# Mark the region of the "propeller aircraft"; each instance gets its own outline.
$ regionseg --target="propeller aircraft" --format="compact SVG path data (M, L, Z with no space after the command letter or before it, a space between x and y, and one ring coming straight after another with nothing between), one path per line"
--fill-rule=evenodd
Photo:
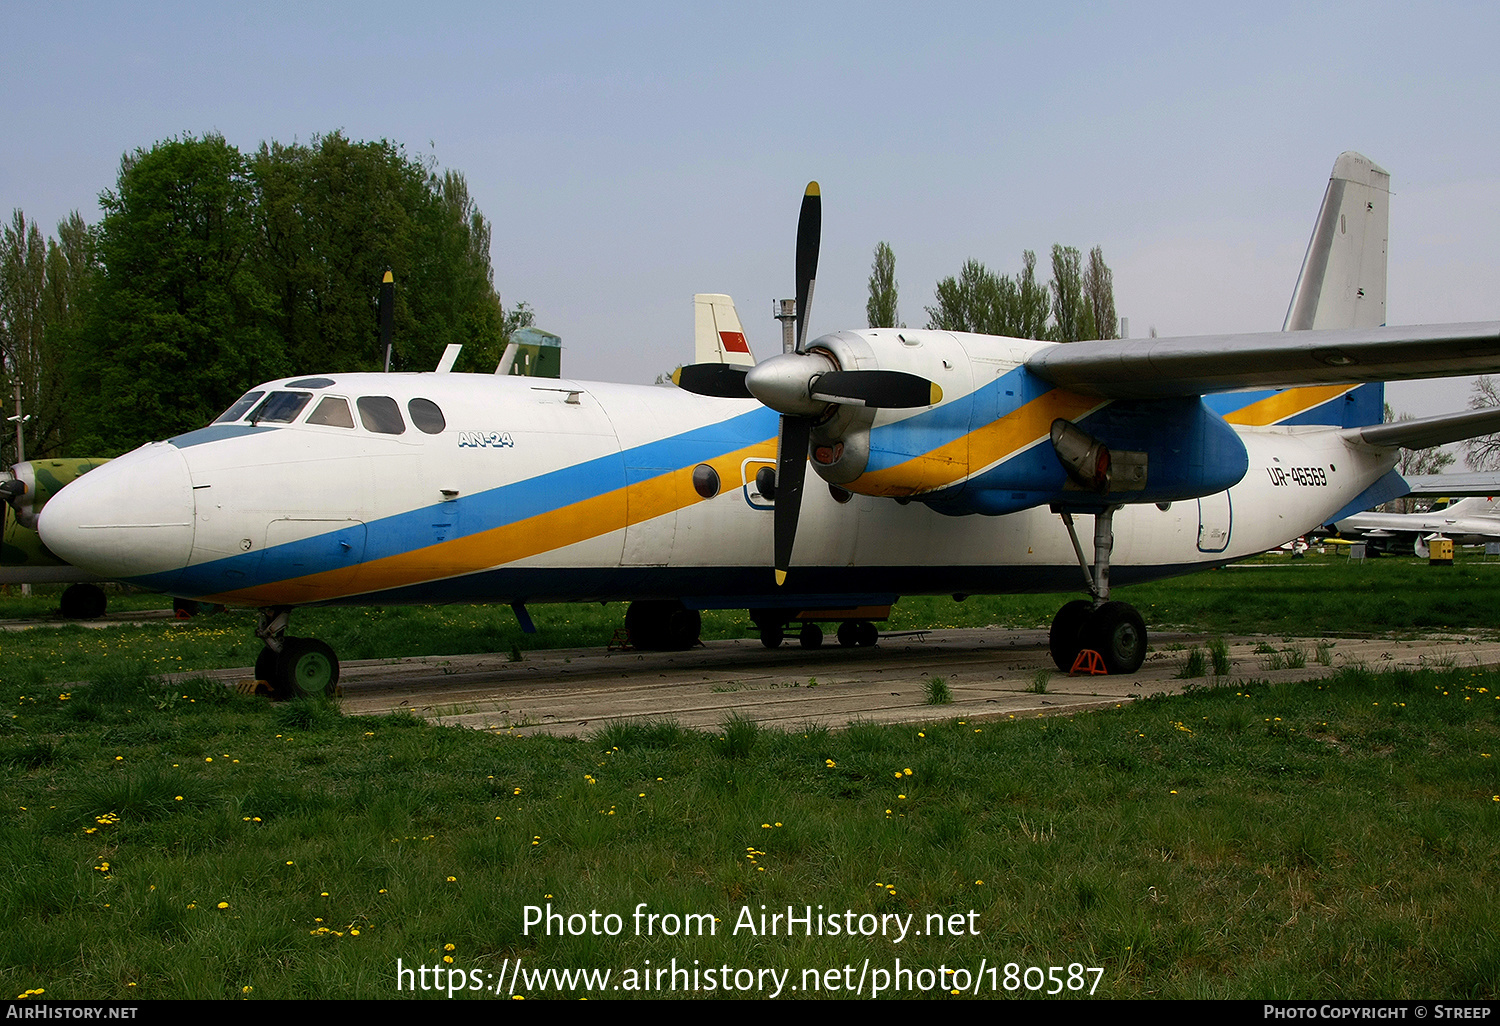
M817 183L807 187L797 230L795 332L785 351L756 363L720 359L681 367L676 388L452 373L308 375L259 384L210 425L118 457L56 494L40 514L40 534L52 552L93 573L189 598L259 608L257 673L281 695L335 686L338 658L325 642L286 633L292 610L305 605L506 601L529 628L528 602L629 601L625 620L638 646L672 648L696 643L701 609L748 608L769 647L807 610L847 610L840 641L873 644L877 634L862 612L906 595L1085 591L1060 609L1049 632L1052 657L1065 669L1084 648L1100 653L1110 673L1133 673L1146 655L1147 630L1138 610L1111 598L1111 584L1166 577L1230 563L1407 490L1393 467L1399 446L1436 445L1500 428L1500 408L1382 425L1382 380L1500 371L1500 323L1384 328L1389 176L1363 156L1345 153L1335 165L1286 323L1284 333L1058 343L927 330L855 329L808 337L822 214ZM1092 560L1078 536L1077 517L1092 518Z

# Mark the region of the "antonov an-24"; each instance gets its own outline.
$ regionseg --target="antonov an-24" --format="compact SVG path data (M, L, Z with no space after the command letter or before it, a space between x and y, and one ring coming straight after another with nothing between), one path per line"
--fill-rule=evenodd
M1389 174L1351 152L1334 166L1283 333L1055 343L929 330L855 329L805 338L822 218L817 184L808 186L798 227L796 333L784 352L754 364L701 361L680 369L677 388L451 373L317 374L259 384L209 426L129 452L61 489L40 513L40 535L55 554L91 572L186 598L260 608L258 674L282 694L334 686L339 662L326 643L285 633L291 610L303 604L509 602L527 626L526 602L630 601L626 621L639 646L684 647L696 641L702 608L748 608L769 646L807 609L850 610L840 641L873 644L877 633L859 609L890 604L900 595L1087 591L1058 612L1049 639L1059 667L1091 648L1114 673L1134 672L1146 653L1146 626L1131 605L1110 599L1110 584L1171 576L1235 561L1407 490L1393 467L1398 447L1430 446L1500 429L1500 409L1382 425L1382 380L1500 371L1500 323L1384 328ZM803 489L808 463L822 481Z

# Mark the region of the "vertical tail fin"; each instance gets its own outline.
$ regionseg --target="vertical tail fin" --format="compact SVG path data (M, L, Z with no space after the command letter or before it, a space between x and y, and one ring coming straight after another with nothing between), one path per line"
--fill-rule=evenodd
M1284 330L1378 327L1386 322L1386 288L1390 174L1359 153L1344 152L1336 160L1286 318Z
M695 363L717 363L753 366L756 361L750 350L731 296L719 294L695 294L694 299L695 327Z
M1335 329L1378 327L1386 322L1387 253L1390 191L1390 174L1362 155L1349 150L1336 159L1282 330ZM1334 402L1325 402L1314 389L1289 389L1280 396L1283 404L1296 397L1307 397L1304 411L1279 421L1288 424L1330 424L1349 428L1384 421L1384 383L1368 383L1349 390Z

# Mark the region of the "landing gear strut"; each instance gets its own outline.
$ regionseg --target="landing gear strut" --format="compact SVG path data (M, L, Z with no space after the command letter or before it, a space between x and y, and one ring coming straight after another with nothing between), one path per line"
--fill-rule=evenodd
M1071 513L1060 512L1086 577L1092 600L1076 600L1063 606L1054 619L1049 636L1050 653L1059 669L1069 672L1082 649L1091 649L1099 653L1109 674L1133 674L1144 661L1147 645L1147 633L1140 614L1127 603L1109 600L1109 561L1113 545L1112 520L1116 507L1110 507L1095 515L1095 561L1090 570L1075 530Z
M329 697L335 696L340 672L339 662L331 647L318 639L294 637L285 634L291 611L290 607L264 607L260 611L256 634L265 641L265 646L257 658L255 666L256 678L268 682L275 700L284 700L305 695L321 693Z

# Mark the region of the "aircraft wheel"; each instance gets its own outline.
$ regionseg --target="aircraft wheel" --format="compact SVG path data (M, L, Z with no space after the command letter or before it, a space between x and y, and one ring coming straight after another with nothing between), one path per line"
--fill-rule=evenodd
M1064 605L1056 614L1049 633L1049 649L1056 666L1063 672L1070 672L1080 650L1084 647L1081 636L1082 628L1092 612L1092 603L1087 600L1075 600Z
M686 609L681 602L673 600L641 600L631 603L626 613L625 624L636 649L665 651L689 649L698 643L701 632L701 616L698 611Z
M286 637L277 664L277 680L272 683L277 697L293 697L321 692L330 698L334 696L339 677L339 663L331 647L317 639Z
M254 670L255 679L266 681L274 689L276 685L276 679L277 665L280 654L268 647L263 647L257 657Z
M822 646L824 638L822 629L817 623L806 623L802 626L799 636L799 644L806 649L816 649Z
M779 648L784 639L784 628L779 625L767 625L761 627L760 639L763 646L769 649Z
M65 619L94 619L103 615L107 607L107 599L102 589L92 584L74 584L65 589L60 598L60 612Z
M847 620L840 623L837 632L837 639L840 646L845 648L854 647L861 643L860 621Z
M865 647L873 647L878 643L879 631L873 622L866 620L856 621L858 644Z
M1138 612L1126 602L1105 602L1092 612L1082 630L1084 646L1098 651L1102 657L1109 674L1128 674L1136 672L1144 661L1147 645L1147 634L1144 623Z

